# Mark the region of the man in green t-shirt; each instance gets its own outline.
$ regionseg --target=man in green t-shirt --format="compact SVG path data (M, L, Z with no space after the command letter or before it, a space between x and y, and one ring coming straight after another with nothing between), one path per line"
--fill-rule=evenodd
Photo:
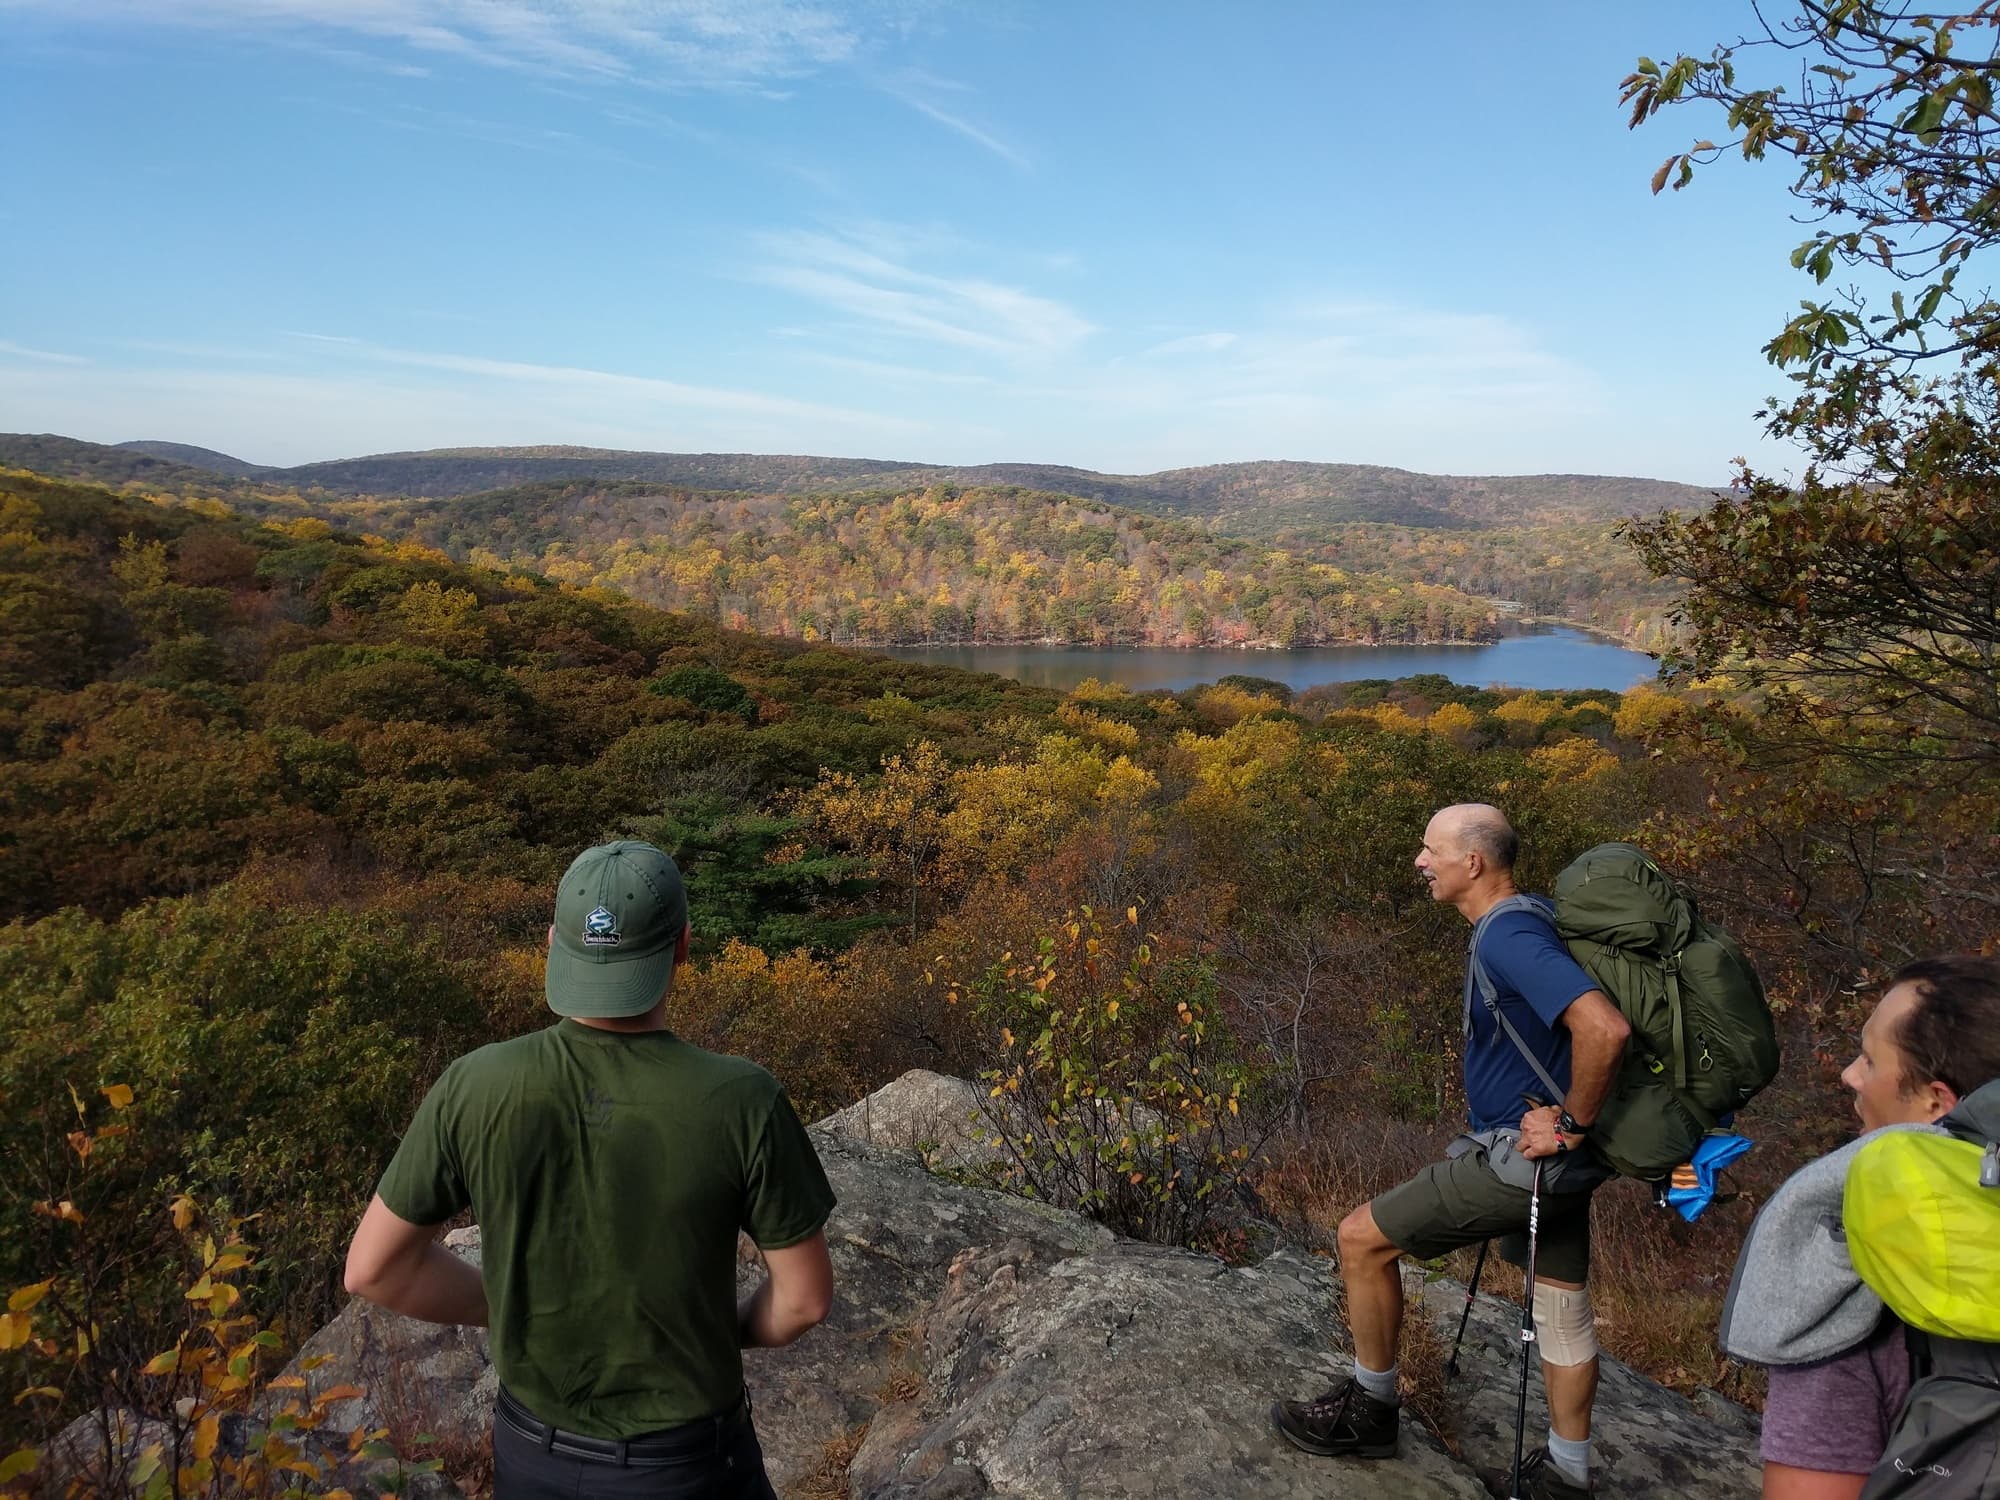
M667 993L690 940L684 889L674 862L652 845L624 840L586 850L561 878L549 940L547 1004L564 1019L546 1030L479 1049L450 1065L422 1103L355 1235L346 1264L349 1292L424 1321L487 1326L501 1388L494 1432L496 1499L645 1495L690 1500L770 1500L772 1493L748 1413L741 1348L786 1346L827 1316L833 1279L823 1228L835 1199L809 1139L776 1080L756 1063L695 1048L666 1029ZM482 1229L482 1269L468 1265L437 1243L437 1227L469 1207ZM769 1276L739 1307L734 1292L739 1229L760 1246Z

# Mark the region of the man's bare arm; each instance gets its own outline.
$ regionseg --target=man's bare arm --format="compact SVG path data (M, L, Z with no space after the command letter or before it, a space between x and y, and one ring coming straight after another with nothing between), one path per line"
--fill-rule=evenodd
M794 1245L761 1251L768 1270L767 1280L739 1305L739 1334L742 1347L778 1348L790 1344L826 1318L832 1303L833 1271L823 1230Z
M1558 1017L1571 1038L1571 1085L1562 1105L1577 1121L1588 1124L1596 1119L1610 1093L1631 1029L1628 1021L1601 991L1593 989L1577 997ZM1560 1111L1553 1105L1525 1113L1521 1124L1520 1153L1532 1159L1553 1154L1557 1148L1556 1122Z
M415 1225L397 1215L378 1196L373 1198L350 1244L343 1283L349 1293L408 1316L433 1323L486 1326L489 1314L481 1271L452 1253L437 1241L437 1226Z

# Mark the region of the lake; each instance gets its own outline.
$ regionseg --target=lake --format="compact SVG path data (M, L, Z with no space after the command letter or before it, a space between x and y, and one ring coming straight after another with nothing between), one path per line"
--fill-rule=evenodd
M1465 685L1569 690L1594 689L1625 690L1656 676L1656 660L1569 628L1533 629L1484 645L1404 646L1329 646L1293 649L1186 648L1146 647L1118 649L1029 645L907 647L873 648L896 658L999 674L1028 683L1066 690L1089 678L1117 683L1134 690L1177 690L1236 673L1268 678L1301 690L1324 683L1436 673Z

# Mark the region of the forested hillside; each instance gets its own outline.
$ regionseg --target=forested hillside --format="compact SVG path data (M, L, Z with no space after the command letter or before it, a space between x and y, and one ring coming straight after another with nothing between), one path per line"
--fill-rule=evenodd
M271 466L252 463L212 449L165 440L134 440L115 445L118 449L142 453L180 465L237 477L250 477L270 472Z
M1303 645L1340 641L1448 641L1492 638L1500 620L1490 605L1450 587L1398 581L1393 573L1360 571L1062 495L1007 489L881 491L813 497L668 491L644 483L539 485L443 502L340 502L319 508L374 532L411 537L495 567L528 567L573 584L597 584L737 628L839 642L1038 641L1126 645L1256 641Z
M466 449L275 470L171 442L93 445L49 436L0 436L0 461L99 482L219 496L252 513L310 513L510 564L539 568L573 582L598 582L724 623L799 637L873 643L1042 640L1136 644L1480 639L1515 612L1579 622L1656 652L1669 643L1678 580L1651 578L1616 534L1619 517L1707 499L1704 492L1653 481L1556 477L1461 480L1342 465L1237 464L1129 478L1028 464L948 471L866 461L725 455L652 455L569 448ZM504 487L462 495L454 487L470 473ZM430 505L407 500L420 492L453 496ZM422 487L442 472L452 483L431 492Z
M1685 593L1685 580L1675 575L1654 576L1624 535L1623 525L1572 522L1538 527L1441 530L1358 524L1279 533L1278 544L1308 559L1335 561L1353 571L1453 588L1482 599L1512 601L1527 615L1575 622L1610 634L1639 649L1661 654L1679 639L1673 616Z

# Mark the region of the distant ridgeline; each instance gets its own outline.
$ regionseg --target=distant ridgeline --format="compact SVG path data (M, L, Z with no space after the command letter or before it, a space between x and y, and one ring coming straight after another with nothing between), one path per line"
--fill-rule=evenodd
M1626 516L1708 503L1706 491L1658 481L1582 476L1455 478L1365 466L1256 462L1123 477L1045 465L925 466L870 460L723 454L685 455L568 448L450 449L271 469L181 443L143 442L110 447L47 436L0 436L0 461L83 479L221 494L252 510L279 499L391 535L418 535L458 557L532 568L575 582L596 581L739 628L856 643L1050 640L1094 644L1482 640L1507 611L1577 621L1658 650L1676 588L1651 579L1613 529Z

